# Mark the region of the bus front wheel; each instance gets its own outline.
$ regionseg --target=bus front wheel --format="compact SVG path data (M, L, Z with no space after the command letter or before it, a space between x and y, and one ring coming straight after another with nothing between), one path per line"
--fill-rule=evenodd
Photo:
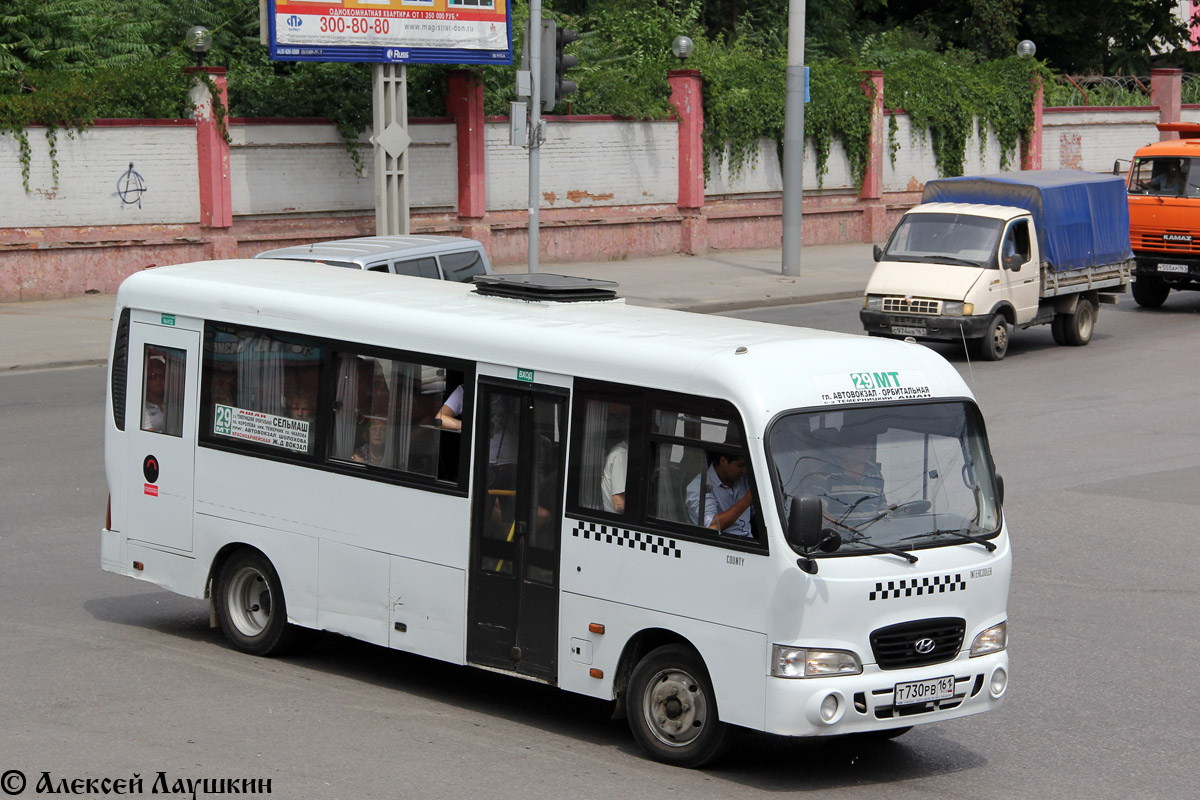
M700 767L714 760L724 751L727 741L727 726L719 720L715 696L710 679L702 661L693 649L681 645L667 645L655 649L645 656L633 670L626 696L626 711L632 733L640 746L655 760L683 767Z
M247 548L238 551L229 557L220 570L214 595L216 615L226 637L236 649L250 654L263 656L281 653L294 643L299 630L287 623L286 607L281 582L271 562L260 552Z

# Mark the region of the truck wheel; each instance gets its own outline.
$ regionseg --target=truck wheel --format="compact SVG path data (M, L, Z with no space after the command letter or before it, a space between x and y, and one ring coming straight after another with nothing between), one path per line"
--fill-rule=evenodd
M264 656L281 653L297 643L302 629L287 623L286 607L281 582L272 564L262 553L250 548L243 548L230 556L220 570L214 590L215 611L221 628L233 647L248 654Z
M1064 324L1064 331L1066 343L1071 346L1083 346L1089 343L1094 330L1097 313L1097 309L1090 299L1082 297L1078 301L1074 313L1066 316Z
M1157 279L1147 278L1139 278L1132 283L1132 293L1137 305L1148 308L1158 308L1164 303L1170 292L1170 287Z
M695 768L709 763L724 751L727 738L726 725L719 720L714 691L706 669L697 653L689 647L681 645L667 645L654 649L640 661L631 673L626 699L626 713L633 736L651 758L672 765Z
M1067 345L1066 327L1067 323L1067 315L1063 314L1056 314L1051 323L1051 329L1054 342L1058 345L1063 346Z
M990 361L998 361L1004 358L1007 352L1009 342L1010 328L1003 314L997 313L991 319L984 337L979 342L979 349L982 359Z

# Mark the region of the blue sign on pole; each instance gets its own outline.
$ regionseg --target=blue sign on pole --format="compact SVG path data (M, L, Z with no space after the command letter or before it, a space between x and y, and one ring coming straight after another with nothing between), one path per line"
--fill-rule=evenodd
M804 68L804 102L807 103L810 101L810 69L806 65Z

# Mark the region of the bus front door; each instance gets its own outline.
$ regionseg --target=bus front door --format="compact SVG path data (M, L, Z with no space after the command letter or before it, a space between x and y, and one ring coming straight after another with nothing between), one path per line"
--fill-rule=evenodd
M558 614L558 572L564 449L566 393L480 383L477 408L477 451L472 512L471 563L469 578L467 658L468 662L517 672L555 682Z

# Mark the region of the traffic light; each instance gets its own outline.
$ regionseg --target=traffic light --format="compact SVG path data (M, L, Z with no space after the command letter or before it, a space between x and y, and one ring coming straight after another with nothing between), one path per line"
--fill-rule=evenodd
M563 79L564 71L578 65L578 57L563 52L566 45L577 40L580 36L576 31L558 28L554 20L542 20L541 73L541 92L543 112L550 112L567 95L577 91L577 84L573 81Z

